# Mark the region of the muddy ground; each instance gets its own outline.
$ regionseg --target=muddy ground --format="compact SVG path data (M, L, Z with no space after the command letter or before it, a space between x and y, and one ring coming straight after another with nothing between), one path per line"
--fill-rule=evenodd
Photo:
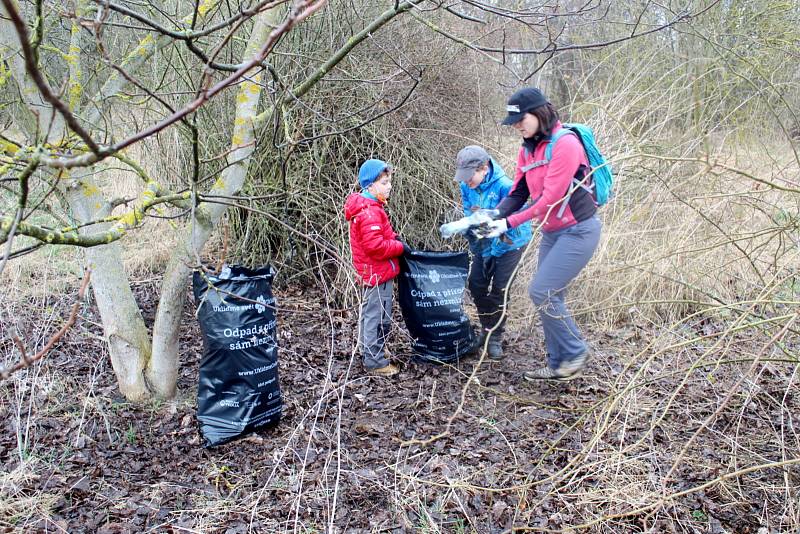
M539 328L512 330L506 348L508 358L500 363L482 362L461 399L478 359L469 358L451 367L412 362L399 318L389 346L402 366L400 375L389 379L366 376L352 353L357 316L349 310L330 310L315 291L277 290L279 303L280 379L286 405L280 426L214 449L202 449L195 419L195 396L202 341L188 296L181 342L180 395L173 401L134 407L118 395L94 306L83 306L79 320L43 363L4 382L0 410L0 530L35 532L463 532L496 533L514 530L584 530L592 532L795 532L800 524L797 496L800 470L791 460L800 457L796 361L766 358L751 367L764 341L751 336L729 337L742 359L713 357L713 341L680 345L677 340L725 327L699 318L692 332L666 333L649 324L620 324L604 333L587 331L596 353L586 377L569 383L532 385L520 380L521 372L543 361ZM38 303L22 315L1 318L23 332L52 311ZM138 283L137 294L149 322L155 310L157 282ZM64 317L74 294L51 299L50 305ZM671 351L647 344L661 336L675 343ZM3 354L11 353L11 339L3 337Z

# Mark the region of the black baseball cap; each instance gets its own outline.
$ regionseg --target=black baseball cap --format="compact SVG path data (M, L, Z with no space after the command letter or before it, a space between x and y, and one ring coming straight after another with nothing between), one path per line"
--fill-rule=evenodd
M502 122L503 125L512 125L523 119L526 113L548 103L547 99L541 91L537 88L523 88L516 92L509 98L506 109L508 115Z

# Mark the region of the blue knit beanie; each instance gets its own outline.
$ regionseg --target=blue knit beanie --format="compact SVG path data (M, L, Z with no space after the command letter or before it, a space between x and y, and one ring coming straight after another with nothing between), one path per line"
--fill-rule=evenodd
M385 169L389 168L389 166L386 162L376 159L369 159L362 164L359 170L358 177L361 188L365 189L375 182L379 176Z

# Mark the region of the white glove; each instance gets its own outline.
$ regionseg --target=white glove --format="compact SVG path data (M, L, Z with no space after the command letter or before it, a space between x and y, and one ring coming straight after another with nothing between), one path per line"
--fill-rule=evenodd
M484 238L493 238L498 237L508 231L508 226L507 222L505 218L498 220L489 222L487 225L489 231L482 236Z
M493 220L499 213L497 209L479 209L470 215L449 223L444 224L440 226L440 232L443 238L449 238L456 234L463 234L472 229L475 229Z

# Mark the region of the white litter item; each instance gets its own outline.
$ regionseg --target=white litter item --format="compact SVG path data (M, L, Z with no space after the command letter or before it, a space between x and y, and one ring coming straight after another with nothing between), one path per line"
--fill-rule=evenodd
M464 234L471 230L473 230L477 237L482 237L480 231L476 231L483 227L488 227L488 223L492 221L500 213L495 209L479 209L470 215L449 223L446 223L440 226L440 233L443 238L449 238L457 234Z

